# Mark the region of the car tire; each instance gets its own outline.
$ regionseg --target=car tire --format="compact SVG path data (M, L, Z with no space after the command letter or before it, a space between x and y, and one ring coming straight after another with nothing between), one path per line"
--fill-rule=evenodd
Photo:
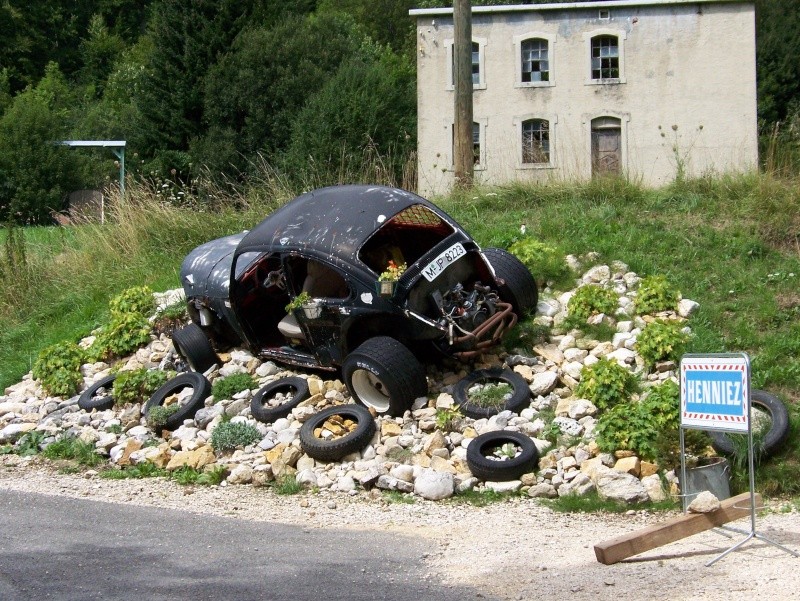
M179 355L185 359L190 368L194 371L202 373L206 371L214 365L221 363L208 338L205 334L200 326L194 323L191 323L183 328L174 331L172 338L174 348Z
M518 373L498 368L475 370L457 382L453 389L453 399L463 415L476 419L487 418L498 413L503 410L507 410L517 413L529 405L531 393L527 382ZM474 404L470 401L469 392L470 388L477 384L491 381L505 383L512 387L511 397L506 401L502 407L485 407L478 404Z
M520 318L535 311L538 303L538 290L535 279L528 269L517 257L505 250L497 248L488 248L483 251L484 256L494 269L496 276L504 282L500 287L498 291L502 300L510 303L514 311Z
M539 457L538 451L532 439L523 433L515 431L493 431L480 435L471 441L467 449L467 465L474 476L485 481L508 481L517 479L523 474L535 471L538 465ZM507 460L491 459L486 454L510 442L521 449L518 456Z
M402 416L406 410L410 409L415 399L427 394L427 384L424 368L408 348L393 338L381 336L367 340L346 357L342 367L343 376L347 387L356 402L379 413L394 416Z
M368 409L359 405L339 405L324 409L305 421L301 427L299 433L300 446L305 453L314 459L327 462L340 460L347 455L361 450L368 445L376 431L376 424ZM357 425L352 432L330 441L323 440L315 435L315 430L323 425L327 419L335 415L355 421Z
M762 390L751 390L751 403L770 414L771 422L770 427L763 439L762 446L754 452L757 458L769 456L776 452L782 446L789 434L789 417L787 408L779 398L772 394ZM735 453L737 446L731 436L747 436L743 434L731 434L719 431L708 431L714 449L720 454L731 455Z
M251 413L253 418L264 423L271 423L278 419L288 416L295 407L311 396L307 380L300 377L285 377L269 383L260 388L253 397L251 401ZM281 392L292 392L293 396L290 400L277 406L268 406L264 401Z
M200 373L194 372L185 372L171 379L153 393L144 408L145 418L155 406L161 406L168 397L186 388L192 388L193 392L189 400L180 407L177 412L168 417L163 429L172 431L181 426L186 419L193 418L196 412L204 406L205 399L211 395L211 385L207 378Z
M95 410L101 411L112 408L114 404L114 399L110 393L104 396L96 397L97 391L104 388L108 390L110 386L116 379L118 374L112 374L99 380L82 392L78 400L78 407L88 412Z

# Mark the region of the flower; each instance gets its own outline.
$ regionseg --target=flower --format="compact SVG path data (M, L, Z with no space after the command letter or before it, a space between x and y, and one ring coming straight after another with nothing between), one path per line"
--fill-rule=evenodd
M381 273L379 277L379 281L397 281L407 269L406 263L396 264L393 260L389 260L386 270Z

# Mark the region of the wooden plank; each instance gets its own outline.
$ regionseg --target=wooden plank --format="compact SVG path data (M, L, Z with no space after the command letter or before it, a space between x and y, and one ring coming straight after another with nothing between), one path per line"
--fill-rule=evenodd
M655 525L599 543L594 547L597 560L607 566L627 558L706 530L716 527L751 514L750 503L750 493L748 492L722 501L719 509L713 512L702 514L685 514L662 524ZM755 494L755 507L761 506L761 494Z

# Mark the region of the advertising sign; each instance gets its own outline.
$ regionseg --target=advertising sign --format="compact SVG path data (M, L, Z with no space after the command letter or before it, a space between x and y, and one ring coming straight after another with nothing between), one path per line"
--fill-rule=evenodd
M681 425L688 428L719 430L748 433L749 427L750 368L748 355L742 353L735 354L687 355L683 357L680 367L681 411Z

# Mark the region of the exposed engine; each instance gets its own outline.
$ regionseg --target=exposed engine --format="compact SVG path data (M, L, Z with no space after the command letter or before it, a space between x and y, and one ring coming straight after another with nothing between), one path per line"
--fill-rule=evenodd
M441 316L438 322L441 327L449 327L451 341L455 331L455 336L471 333L496 313L496 305L499 300L498 294L488 287L476 282L472 291L466 291L461 283L457 284L443 295L437 292L433 294L434 301L441 312Z

